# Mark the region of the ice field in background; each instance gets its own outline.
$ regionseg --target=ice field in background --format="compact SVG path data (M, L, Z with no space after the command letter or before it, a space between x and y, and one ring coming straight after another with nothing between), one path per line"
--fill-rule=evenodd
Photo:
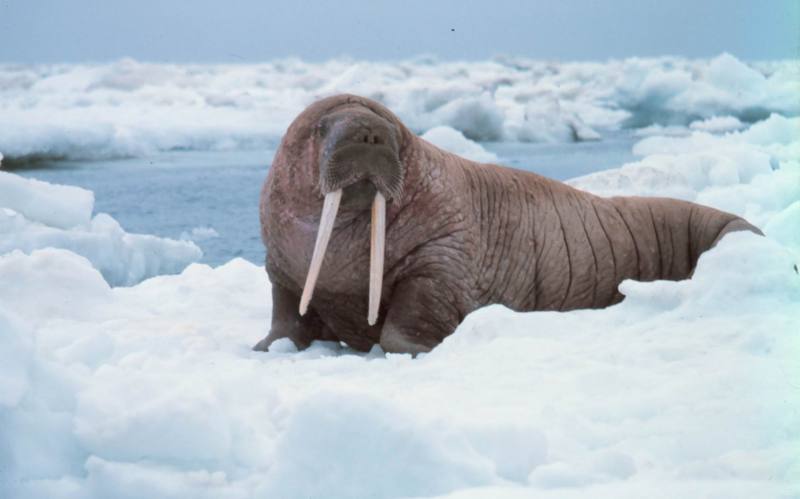
M579 140L596 140L621 127L686 126L701 119L725 119L723 123L709 122L705 126L732 126L732 119L747 123L764 119L774 112L789 116L800 113L798 61L747 64L726 53L709 60L690 60L674 57L566 63L504 58L481 62L442 62L429 58L390 63L336 60L317 64L294 59L260 64L197 65L153 64L124 59L116 63L88 65L0 65L0 151L8 161L50 158L76 159L143 156L166 150L222 150L274 147L287 125L301 110L317 98L344 91L376 99L388 106L419 135L437 126L450 126L474 141L569 142Z
M701 257L692 280L622 283L623 303L601 310L517 313L496 305L475 311L434 352L417 357L354 352L336 343L318 342L298 353L289 341L278 341L269 354L249 350L266 333L271 315L270 289L262 267L238 257L216 267L190 262L200 257L195 241L224 239L212 224L194 224L174 240L127 233L110 216L95 213L92 191L0 173L0 497L65 499L106 498L352 498L673 498L677 497L788 498L800 496L800 144L796 61L747 65L725 54L710 61L636 59L605 63L551 64L511 60L476 63L305 63L298 61L246 66L167 66L124 61L112 66L2 67L0 109L20 119L17 127L0 123L0 150L11 163L36 156L86 157L136 155L172 148L240 148L277 139L292 116L319 93L345 90L379 97L431 142L464 155L495 162L484 140L601 140L618 127L637 129L632 161L570 180L569 184L602 195L664 195L700 202L745 216L764 231L767 237L735 232Z

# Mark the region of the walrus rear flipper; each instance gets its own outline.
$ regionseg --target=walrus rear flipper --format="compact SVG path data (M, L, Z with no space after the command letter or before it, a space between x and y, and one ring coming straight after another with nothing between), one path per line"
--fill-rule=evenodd
M718 234L709 247L709 249L715 247L722 238L729 233L741 231L749 231L761 236L765 235L761 230L743 219L739 218L735 218L726 224Z
M749 231L761 236L765 235L760 229L743 219L738 217L734 217L721 228L709 245L699 248L699 251L695 257L688 278L692 278L696 269L697 263L701 254L716 246L727 234L734 232L745 231Z

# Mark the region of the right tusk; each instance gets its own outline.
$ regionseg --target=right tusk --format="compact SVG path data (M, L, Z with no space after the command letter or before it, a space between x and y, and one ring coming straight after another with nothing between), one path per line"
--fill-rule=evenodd
M372 326L376 323L379 311L382 285L384 262L386 204L385 197L379 192L377 192L374 199L372 210L370 266L368 306L368 324Z
M313 254L300 302L299 309L299 313L302 317L306 312L313 293L316 282L318 277L329 240L331 235L342 194L342 190L340 189L325 195L323 207Z

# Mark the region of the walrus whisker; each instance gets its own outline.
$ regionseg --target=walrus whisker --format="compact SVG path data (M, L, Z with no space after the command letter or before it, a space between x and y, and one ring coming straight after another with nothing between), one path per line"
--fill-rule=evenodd
M368 315L367 320L369 325L374 325L377 320L379 310L382 286L384 262L386 202L384 196L379 192L377 192L373 201L371 225L369 294L368 301Z
M302 317L306 312L320 271L327 247L333 228L343 190L339 189L325 195L322 212L320 219L314 250L302 294L299 307L299 313Z

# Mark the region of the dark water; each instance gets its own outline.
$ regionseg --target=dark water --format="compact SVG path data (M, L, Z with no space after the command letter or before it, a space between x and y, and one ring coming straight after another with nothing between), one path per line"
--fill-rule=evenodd
M18 174L54 183L77 185L95 192L95 212L105 212L114 217L126 231L176 238L199 227L212 227L219 237L195 240L204 252L203 262L218 265L236 257L243 257L255 263L264 262L264 249L260 240L258 213L259 193L274 151L177 151L146 158L104 161L66 161L37 163L31 167L14 170ZM633 159L631 148L635 140L630 135L618 135L602 141L571 144L553 144L489 143L482 145L497 155L500 163L562 180L592 172L618 166Z

